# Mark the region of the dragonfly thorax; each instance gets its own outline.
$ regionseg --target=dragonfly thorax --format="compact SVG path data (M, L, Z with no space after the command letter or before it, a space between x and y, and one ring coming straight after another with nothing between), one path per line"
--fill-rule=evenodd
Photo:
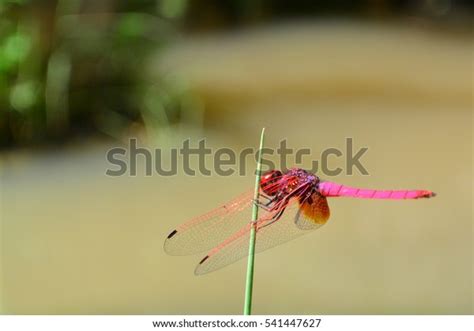
M305 170L298 168L294 168L283 173L278 170L272 170L264 174L261 178L260 187L264 193L270 196L287 195L297 190L300 191L309 187L315 187L319 182L319 177Z

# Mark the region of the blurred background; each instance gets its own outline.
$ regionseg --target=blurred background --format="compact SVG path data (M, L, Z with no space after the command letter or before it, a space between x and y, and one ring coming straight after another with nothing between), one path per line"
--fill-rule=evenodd
M311 148L316 160L322 150L332 147L344 149L346 137L353 137L355 147L370 148L362 160L370 175L340 175L330 179L348 185L377 188L424 188L439 193L435 199L416 201L374 201L331 199L332 218L321 230L256 256L254 314L473 314L472 138L473 4L468 0L372 1L171 0L105 1L79 0L0 0L0 229L1 233L0 312L8 314L238 314L242 313L246 263L242 261L210 275L195 277L192 270L202 256L170 257L161 249L166 235L179 224L253 187L252 171L245 176L139 176L106 177L106 150L116 146L126 146L129 137L137 137L142 145L167 150L190 138L194 142L206 137L209 147L229 147L236 151L257 145L261 127L267 127L267 147L277 147L280 140L286 138L292 148ZM342 166L344 161L335 159L331 167ZM247 169L255 167L249 158ZM311 167L310 157L303 166Z

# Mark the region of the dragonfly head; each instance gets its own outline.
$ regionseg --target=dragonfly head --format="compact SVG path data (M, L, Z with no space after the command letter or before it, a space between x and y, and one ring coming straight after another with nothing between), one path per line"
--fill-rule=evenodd
M280 180L282 177L282 172L278 170L270 170L262 175L260 182L260 187L262 191L266 194L270 196L273 196L277 194L279 189L280 188L278 184Z

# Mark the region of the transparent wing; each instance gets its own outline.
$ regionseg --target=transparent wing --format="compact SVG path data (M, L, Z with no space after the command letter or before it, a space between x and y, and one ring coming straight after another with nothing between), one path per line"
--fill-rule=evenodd
M277 212L265 212L257 222L256 247L256 252L260 252L291 240L318 228L325 224L329 217L329 209L326 199L317 193L313 193L311 197L301 202L296 197L290 200L282 216L276 221L272 221L271 218ZM195 269L195 274L200 275L214 271L235 262L248 255L249 236L252 224L248 223L242 228L209 252L201 261Z
M251 218L250 206L252 205L253 191L249 191L221 206L207 213L194 218L183 224L170 233L164 243L164 251L171 255L187 255L205 251L214 247L248 223Z

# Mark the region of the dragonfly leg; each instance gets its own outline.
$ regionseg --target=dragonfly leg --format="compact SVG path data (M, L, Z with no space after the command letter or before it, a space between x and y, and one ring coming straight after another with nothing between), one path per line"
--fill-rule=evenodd
M311 196L312 192L311 187L307 185L303 185L291 193L283 197L280 194L273 197L264 196L269 200L265 203L259 201L253 200L254 203L260 208L268 212L277 211L269 220L270 222L262 226L263 227L270 225L279 220L286 208L290 200L293 196L302 195L304 201Z
M273 206L270 205L274 202L273 201L269 201L265 203L263 203L257 200L252 200L255 205L260 208L266 211L268 211L272 210Z
M264 205L264 210L269 211L276 211L276 213L270 218L268 223L264 224L261 228L265 227L272 224L280 219L284 212L291 198L300 194L304 201L310 197L313 192L310 186L301 186L290 194L283 198L277 196L269 202L276 202L271 206Z
M287 206L285 206L274 215L270 220L270 222L262 226L262 228L270 225L274 223L279 220L281 216L282 216L284 211L286 207Z
M282 209L278 211L272 218L272 223L278 220L282 215L286 208L286 206L282 208L280 208Z
M260 193L259 196L259 198L263 198L268 200L272 200L274 198L272 197L271 197L263 193Z
M262 226L262 228L272 224L280 219L280 218L283 214L288 204L289 200L289 198L287 198L283 200L280 200L280 203L276 209L279 210L270 218L270 222ZM275 206L272 207L275 208Z
M260 195L262 196L266 199L268 200L265 202L257 200L252 200L254 204L263 209L267 211L268 211L272 210L274 206L272 206L278 199L278 197L269 197L265 195Z

